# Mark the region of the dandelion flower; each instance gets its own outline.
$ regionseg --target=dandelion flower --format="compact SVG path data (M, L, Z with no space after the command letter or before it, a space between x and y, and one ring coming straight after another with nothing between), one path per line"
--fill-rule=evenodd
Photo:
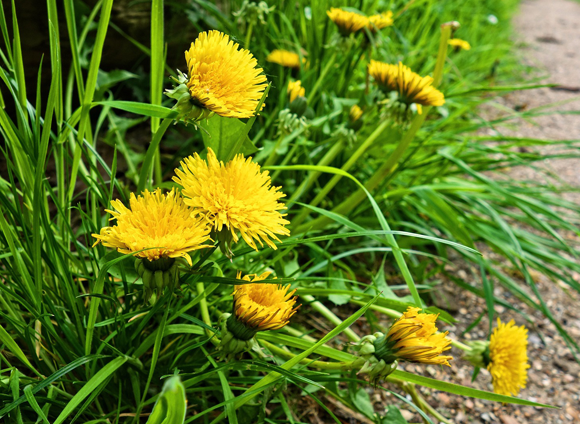
M355 122L359 120L363 114L363 110L357 105L353 105L350 110L349 113L349 118L351 122Z
M346 36L352 33L354 33L369 25L369 18L361 14L339 8L331 8L327 13L328 16L337 26L341 35Z
M385 344L394 354L397 358L411 362L417 362L431 364L445 365L450 366L448 361L454 359L450 356L441 355L442 353L450 348L451 341L447 336L448 332L442 333L437 333L436 321L439 314L420 313L421 308L409 307L405 313L398 319L393 324L385 337Z
M266 59L269 62L277 64L285 67L297 69L300 68L301 64L299 54L292 52L286 50L276 49L269 54Z
M421 106L442 106L445 102L443 93L433 87L433 79L429 76L422 77L400 62L396 65L389 64L371 60L368 69L370 74L378 85L386 91L398 91L398 100L403 103L409 105L415 103L418 107L418 112L421 113Z
M368 19L369 23L366 27L372 32L374 32L393 25L393 11L388 11L383 13L370 16Z
M192 101L196 106L204 108L224 117L245 118L252 117L267 85L267 80L261 68L257 66L257 61L249 51L242 48L238 49L239 45L230 40L229 36L216 30L201 33L185 54L189 73L189 78L186 84L191 96Z
M175 169L176 176L172 179L183 187L184 202L192 208L192 215L204 219L218 234L218 239L229 248L231 241L238 242L238 231L248 245L257 250L256 240L263 247L262 241L272 248L277 249L272 239L279 241L277 235L289 235L289 230L284 227L289 222L282 217L286 215L279 212L286 207L278 200L286 195L279 191L281 187L272 187L268 171L262 172L258 164L240 154L226 164L218 160L213 150L209 147L206 161L196 153L180 162L183 170Z
M237 285L234 291L234 304L233 311L237 321L242 323L243 325L256 331L274 330L279 329L287 325L297 309L295 305L297 298L293 296L296 290L289 291L290 285L285 286L274 284L259 284L247 284ZM264 280L271 274L267 272L260 275L247 275L240 279L242 273L238 273L237 278L245 281L256 282Z
M291 103L298 97L304 97L305 93L305 89L301 85L301 81L299 80L297 81L290 81L288 85L287 91L289 98L289 102Z
M523 326L515 326L513 319L508 323L502 323L498 317L498 325L494 330L491 336L489 346L489 363L487 367L492 376L494 391L499 394L511 396L517 395L521 389L525 388L527 380L527 369L529 368L527 352L527 329Z
M178 192L174 189L163 195L160 188L151 193L147 189L138 197L132 193L130 197L130 206L128 209L119 199L111 202L112 210L107 210L116 221L114 226L101 228L100 234L91 234L96 240L95 245L102 241L104 246L115 248L121 253L128 254L142 250L147 249L134 255L152 262L164 258L176 258L183 257L191 265L191 259L188 252L208 247L202 244L209 239L210 228L202 219L193 217L191 211L185 204Z
M457 48L459 50L461 49L466 50L470 50L471 48L470 44L466 41L461 39L455 38L448 40L448 44L453 47Z

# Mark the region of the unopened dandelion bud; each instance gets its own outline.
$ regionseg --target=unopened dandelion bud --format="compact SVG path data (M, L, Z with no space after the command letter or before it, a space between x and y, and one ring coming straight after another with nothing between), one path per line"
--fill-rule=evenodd
M244 0L242 7L238 11L233 13L234 16L238 17L238 20L246 24L256 25L259 23L265 26L266 22L265 18L269 15L269 13L275 9L275 6L269 7L267 3L263 1L257 2L250 1L248 0Z
M305 113L308 107L308 103L306 98L302 96L298 96L300 97L297 97L290 103L289 108L291 112L299 118L302 117Z

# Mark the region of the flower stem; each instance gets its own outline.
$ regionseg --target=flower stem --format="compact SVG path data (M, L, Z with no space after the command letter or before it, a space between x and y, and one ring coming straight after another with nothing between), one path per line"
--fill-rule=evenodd
M348 160L340 169L347 172L366 151L379 136L380 136L390 123L389 121L383 121L375 130L357 149ZM309 204L312 206L316 206L321 202L340 180L343 176L339 175L335 175ZM305 209L293 220L292 224L298 231L304 229L303 227L298 227L310 214L310 209ZM366 197L363 191L359 190L362 194ZM310 222L308 227L311 227Z
M247 29L247 32L245 40L245 49L248 50L249 50L250 44L253 28L253 24L250 22Z
M342 324L342 320L320 302L316 300L313 296L309 295L302 295L302 299L309 303L311 307L325 317L329 321L334 325L338 326ZM343 332L351 341L356 342L360 341L360 337L352 330L349 328L345 328Z
M138 187L137 192L140 193L145 189L150 180L151 168L161 140L166 131L174 120L171 118L165 118L158 129L153 136L152 140L147 150L142 166L138 182Z
M423 113L415 116L408 131L405 133L401 141L388 159L365 184L365 188L370 192L379 186L384 179L397 169L399 163L405 153L425 120L432 107L429 106L424 108ZM446 58L447 48L447 43L451 33L451 26L445 24L442 28L439 51L434 73L434 85L436 87L441 82L443 70L443 66ZM359 189L331 211L335 213L346 215L362 202L366 197L364 190ZM313 230L318 230L323 228L329 223L333 221L330 217L322 216L308 223L296 228L294 232L302 232L308 229ZM380 129L382 133L384 122L371 136L371 137ZM303 219L298 221L296 225L303 221ZM316 205L314 200L311 205Z
M211 319L209 313L207 301L205 297L204 293L205 291L205 287L203 282L196 283L196 288L199 296L204 295L201 299L199 303L200 313L201 311L202 320L207 326L212 327ZM216 337L214 335L210 330L206 328L205 331L207 336L210 337L211 342L216 346L220 345L220 340Z
M327 370L340 370L345 371L349 370L353 368L353 362L333 362L317 361L306 358L299 362L300 364L307 365L308 367ZM285 358L290 359L296 356L296 355L288 351L262 339L258 341L259 343L277 355Z

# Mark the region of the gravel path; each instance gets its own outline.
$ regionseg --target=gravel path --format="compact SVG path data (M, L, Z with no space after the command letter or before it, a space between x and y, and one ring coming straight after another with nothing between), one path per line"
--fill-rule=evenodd
M549 321L525 305L517 305L536 319L535 328L529 328L529 346L530 368L527 388L521 392L520 397L557 406L557 410L510 406L472 400L439 393L426 397L456 423L501 423L505 424L528 423L580 423L580 365L574 359L564 341ZM580 2L568 0L524 0L514 23L524 64L531 68L531 76L543 77L541 82L559 84L558 89L544 88L517 92L497 100L512 108L527 110L556 103L547 110L580 111ZM533 122L521 120L516 127L498 128L502 135L558 140L580 140L580 115L552 114L535 118ZM542 276L533 275L545 301L558 320L563 323L571 336L580 341L580 295L568 292ZM450 376L448 370L431 370L431 375L465 385L488 390L492 389L490 375L483 370L475 383L470 383L471 367L461 359L454 363ZM560 184L580 189L580 159L544 160L540 166L552 171L561 179ZM457 318L461 321L449 331L459 339L465 328L486 308L483 299L462 293ZM515 168L510 171L510 178L547 181L546 174L528 169ZM486 337L486 319L463 337L476 339ZM526 324L518 315L506 312L500 307L495 307L503 320L515 319L518 324ZM518 303L497 285L495 293L498 297ZM469 270L458 267L453 270L459 277L469 279ZM565 197L580 204L580 193L565 193ZM554 147L546 147L541 151L554 153ZM452 294L456 288L450 284L449 290Z
M520 393L520 397L560 407L556 410L527 407L519 407L469 399L421 389L431 404L455 423L499 423L506 424L529 423L580 423L580 365L574 359L569 349L552 324L540 314L517 300L496 284L495 295L512 303L535 318L535 326L531 327L518 315L495 306L502 321L515 320L518 325L525 324L529 329L529 349L530 367L527 388ZM559 84L558 89L548 88L520 91L494 100L516 110L526 110L551 105L547 110L580 111L580 2L568 0L524 0L514 22L523 63L530 68L530 77L542 77L540 82ZM517 124L488 130L488 134L558 140L580 140L580 115L556 113L527 120L520 120ZM580 295L566 291L540 275L532 275L540 290L544 299L558 321L562 322L571 336L580 341ZM463 334L470 323L486 309L485 300L463 291L457 299L457 287L451 283L444 283L444 289L448 297L456 302L458 324L447 329L457 340L485 339L488 322L484 319L473 329ZM436 378L484 390L492 390L490 374L483 370L475 382L471 383L472 365L456 357L450 370L418 365L407 365L404 369ZM562 180L558 183L580 189L580 159L544 160L539 167L552 171ZM510 179L548 181L545 173L526 168L513 168L509 173ZM477 269L469 269L458 261L447 270L465 281L479 274ZM406 410L403 415L411 422L421 422L418 415ZM565 193L565 197L580 204L580 193ZM478 246L485 255L501 261L496 255L484 246ZM546 153L554 153L556 148L549 146L540 150ZM495 116L499 112L487 110L483 112Z

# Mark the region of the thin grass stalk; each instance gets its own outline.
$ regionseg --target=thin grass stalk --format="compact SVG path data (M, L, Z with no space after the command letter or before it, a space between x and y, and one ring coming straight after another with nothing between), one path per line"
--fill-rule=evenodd
M287 207L290 208L302 196L307 194L312 186L318 179L322 173L319 171L311 171L306 178L294 192L288 202ZM346 144L346 140L342 139L334 144L325 154L321 159L317 165L320 166L328 166L334 159L344 148Z
M406 132L401 141L385 163L378 169L365 185L366 189L371 192L386 178L394 171L413 140L416 134L421 127L432 107L429 106L424 108L423 113L415 116L408 131ZM440 82L442 78L443 66L447 53L447 45L452 29L451 25L443 25L442 30L437 61L435 68L434 78L434 82ZM367 197L363 190L359 189L331 211L335 213L346 215L356 207ZM324 215L312 221L297 227L295 232L302 232L308 229L313 230L320 230L333 221ZM316 205L313 200L310 205ZM298 224L304 220L297 220Z
M368 149L390 124L390 121L384 120L373 132L357 149L348 160L341 168L343 171L347 172ZM335 175L309 204L312 206L317 206L321 201L325 199L328 194L335 186L339 182L342 177L341 175ZM301 213L292 221L292 226L300 228L300 224L309 216L311 209L303 209ZM364 191L362 196L365 196Z

